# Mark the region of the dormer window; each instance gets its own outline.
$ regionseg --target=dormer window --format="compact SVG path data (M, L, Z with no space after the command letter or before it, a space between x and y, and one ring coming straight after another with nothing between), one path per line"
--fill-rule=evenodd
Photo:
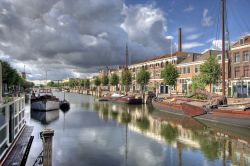
M244 38L241 38L240 41L240 45L244 45Z

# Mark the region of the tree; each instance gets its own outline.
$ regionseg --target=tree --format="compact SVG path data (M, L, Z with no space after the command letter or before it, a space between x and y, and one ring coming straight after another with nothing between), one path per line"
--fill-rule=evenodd
M5 85L6 83L8 87L16 85L21 85L19 86L23 87L25 83L25 81L16 70L17 69L12 68L8 62L5 62L0 60L0 62L2 65L2 81Z
M48 82L47 86L52 87L56 86L54 85L56 84L52 81Z
M190 87L190 92L191 90L192 95L196 95L196 91L199 90L204 90L206 85L203 79L201 74L197 75L193 77L192 78L192 83Z
M109 83L109 77L105 75L104 77L103 75L101 82L103 86L107 86Z
M122 71L122 80L121 80L123 85L130 85L132 82L132 78L131 74L129 70L126 70Z
M210 56L205 62L205 63L201 65L200 70L201 75L205 83L210 86L210 92L212 92L212 88L211 85L214 84L218 83L218 81L220 77L220 66L215 56Z
M68 84L72 89L75 85L75 80L71 79L70 79L68 83Z
M116 86L116 90L117 90L117 86L119 83L119 76L115 73L113 74L112 75L110 80L110 84L113 86Z
M161 72L161 77L164 81L164 83L170 86L175 86L177 82L177 79L179 76L178 70L176 68L173 64L167 63L169 64L166 64L164 68Z
M148 71L147 72L145 68L141 68L141 69L137 75L136 82L141 85L143 91L144 89L145 91L145 86L149 81L150 77L150 73Z
M126 87L126 90L125 90L127 94L128 88L128 87L132 82L132 78L131 74L129 70L126 69L122 71L122 80L121 80L123 85L127 86Z
M100 77L96 77L94 81L95 86L100 86L101 82L102 81L98 78Z
M87 89L89 89L90 85L90 81L91 80L87 79L85 81L84 87Z
M85 80L80 80L80 86L84 87L85 85Z

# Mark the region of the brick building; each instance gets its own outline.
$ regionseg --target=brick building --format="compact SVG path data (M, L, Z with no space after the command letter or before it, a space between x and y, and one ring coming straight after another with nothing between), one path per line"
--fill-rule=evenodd
M128 67L132 74L132 78L133 78L131 90L135 91L139 91L141 90L141 86L136 83L136 80L137 74L141 69L142 68L146 68L147 72L148 70L150 74L150 79L148 85L147 84L147 89L151 91L155 91L159 93L169 93L169 87L163 83L163 79L161 79L161 72L167 63L171 63L176 65L182 61L186 58L188 54L192 54L193 53L181 52L176 52L171 55L172 54L167 54L155 57L135 64L133 64Z
M233 44L231 48L231 85L230 89L233 96L242 97L249 97L250 95L250 73L249 69L250 61L250 36L245 36L240 38L240 40Z
M208 50L200 54L196 53L188 54L188 56L182 61L178 64L177 63L177 68L179 72L179 77L177 80L177 92L180 93L186 93L189 91L189 87L191 84L191 80L193 76L198 75L200 71L200 66L211 56L215 56L218 60L218 62L221 66L222 61L221 60L221 51L215 50ZM225 73L226 85L228 85L229 73L229 62L228 58L225 58ZM221 93L222 91L220 82L218 85L212 85L212 92L215 93ZM209 86L207 86L205 90L210 91Z

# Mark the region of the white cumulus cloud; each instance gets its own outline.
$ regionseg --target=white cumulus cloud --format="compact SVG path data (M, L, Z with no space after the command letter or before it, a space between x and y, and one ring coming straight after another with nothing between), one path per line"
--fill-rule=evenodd
M208 13L209 11L206 7L203 11L202 24L202 26L207 27L211 26L212 24L213 26L213 21L211 15L210 17Z

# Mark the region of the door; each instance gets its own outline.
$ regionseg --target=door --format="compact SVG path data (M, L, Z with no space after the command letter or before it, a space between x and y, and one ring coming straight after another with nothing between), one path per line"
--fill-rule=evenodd
M187 93L187 85L188 84L184 83L182 85L182 93Z
M168 94L168 86L166 84L165 89L165 93Z
M162 85L160 85L160 93L164 93L164 86Z

